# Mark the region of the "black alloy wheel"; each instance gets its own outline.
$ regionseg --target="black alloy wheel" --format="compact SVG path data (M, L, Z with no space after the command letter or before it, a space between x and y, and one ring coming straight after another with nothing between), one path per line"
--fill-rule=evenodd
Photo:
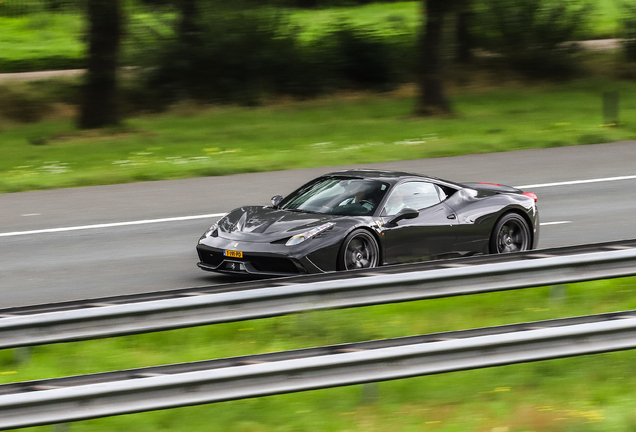
M531 249L531 236L529 227L525 219L517 213L507 213L501 217L495 226L490 239L490 253L497 254L525 251Z
M356 230L349 234L343 242L338 258L339 270L350 270L364 268L372 268L378 266L379 260L379 250L377 242L371 233L364 230Z

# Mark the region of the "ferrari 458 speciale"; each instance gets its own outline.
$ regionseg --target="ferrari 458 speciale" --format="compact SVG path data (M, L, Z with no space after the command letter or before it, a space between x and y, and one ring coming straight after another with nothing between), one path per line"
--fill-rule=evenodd
M488 183L458 183L417 174L371 170L348 170L323 175L305 184L284 198L279 195L273 197L269 206L247 206L234 209L209 228L200 239L197 246L200 268L214 272L279 276L367 268L385 265L482 254L500 254L537 248L539 233L539 219L536 195L513 187Z

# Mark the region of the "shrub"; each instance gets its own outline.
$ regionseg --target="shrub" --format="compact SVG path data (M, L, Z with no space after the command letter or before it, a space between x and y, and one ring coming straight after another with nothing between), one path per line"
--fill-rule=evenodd
M0 117L14 121L27 123L40 121L43 117L52 113L63 105L70 107L78 104L81 95L82 85L81 79L74 77L47 79L26 82L14 81L0 84ZM67 108L63 108L60 112L64 114L69 112Z
M7 17L12 17L19 16L41 12L50 11L78 10L82 7L83 0L4 0L0 2L0 16Z
M404 61L412 47L405 41L390 41L366 30L342 23L313 42L301 42L294 27L290 25L288 18L280 9L267 8L249 9L222 9L218 7L201 11L197 32L185 43L178 40L173 31L139 33L143 36L137 38L138 46L129 51L143 53L145 58L142 77L145 98L160 106L182 99L190 98L210 102L237 102L248 105L257 104L266 96L277 94L307 97L329 89L348 88L362 88L383 89L389 87L406 73L397 69L409 63ZM152 46L145 48L153 39ZM173 19L172 27L178 22Z
M371 88L381 88L386 87L395 82L394 72L390 62L389 47L386 40L379 37L370 31L354 27L346 23L341 23L338 27L324 35L317 42L310 46L308 50L324 67L328 69L332 80L337 86Z
M627 61L632 62L636 62L636 5L625 3L622 6L622 12L623 16L621 20L622 34L623 38L622 43L623 52Z
M141 6L131 7L131 11L127 15L125 25L125 36L122 41L120 63L124 65L136 66L143 65L150 65L156 63L163 50L175 37L174 27L176 26L178 14L169 6L148 8Z
M38 121L52 109L51 101L48 96L40 92L34 91L27 83L17 83L13 83L0 85L0 116L16 121L28 123Z
M55 70L74 69L84 68L86 63L84 58L71 57L67 56L57 56L46 56L30 58L14 59L0 58L0 73L10 73Z
M388 3L402 0L248 0L247 2L253 5L264 4L276 6L280 6L300 8L316 8L339 7L347 7L363 5L373 3ZM162 1L160 0L144 0L147 1Z
M83 87L83 78L79 77L60 77L28 82L27 89L35 94L41 100L52 103L59 103L69 105L78 105L81 99Z
M487 51L497 54L509 67L530 76L558 78L570 75L576 70L576 62L571 54L576 53L576 45L571 43L581 32L586 24L591 11L591 3L554 0L489 0L478 8L475 22L479 23L476 34L480 35L482 45Z
M228 11L204 10L198 23L199 31L185 44L174 38L164 41L162 46L156 51L155 65L147 70L146 82L169 99L192 98L213 101L230 101L239 100L249 103L257 101L261 94L271 91L277 81L284 80L289 71L286 66L300 58L294 36L285 31L289 29L281 15L271 8L257 11Z

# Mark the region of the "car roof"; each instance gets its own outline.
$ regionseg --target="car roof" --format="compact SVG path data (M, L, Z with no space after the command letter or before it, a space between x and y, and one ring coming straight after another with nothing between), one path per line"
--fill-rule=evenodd
M323 175L323 177L337 176L388 181L392 183L396 183L402 180L409 179L418 179L444 183L462 187L457 183L430 176L414 173L386 170L358 169L351 169L349 170L345 170L328 173Z

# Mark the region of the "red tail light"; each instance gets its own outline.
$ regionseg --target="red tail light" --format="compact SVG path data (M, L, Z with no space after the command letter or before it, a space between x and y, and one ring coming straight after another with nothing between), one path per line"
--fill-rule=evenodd
M479 184L486 185L501 186L503 185L500 184L493 183L481 182L477 183Z
M536 194L531 192L524 192L523 195L531 198L535 201L533 202L537 202L537 198L538 199Z

